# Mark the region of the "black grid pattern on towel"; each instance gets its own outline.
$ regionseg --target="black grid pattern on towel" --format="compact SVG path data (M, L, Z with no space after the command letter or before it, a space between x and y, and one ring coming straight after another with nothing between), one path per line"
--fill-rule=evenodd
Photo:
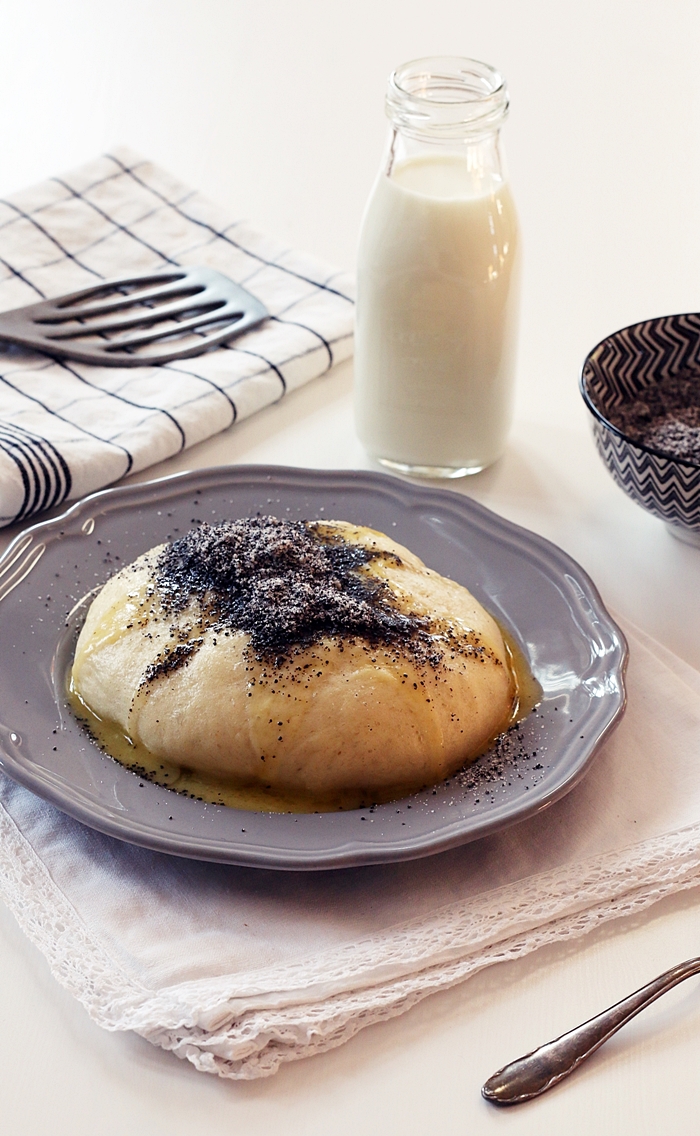
M265 324L215 352L179 363L131 369L103 368L50 360L14 348L0 349L0 525L20 520L146 467L230 425L326 370L351 353L353 301L342 277L301 254L285 250L240 222L227 220L222 211L154 165L123 149L0 202L0 310L18 307L130 271L154 271L175 264L210 264L258 295L271 313Z
M51 443L20 428L0 421L0 448L14 463L18 469L24 491L22 503L15 519L20 521L36 512L52 507L68 497L71 487L71 474L68 466L60 453Z

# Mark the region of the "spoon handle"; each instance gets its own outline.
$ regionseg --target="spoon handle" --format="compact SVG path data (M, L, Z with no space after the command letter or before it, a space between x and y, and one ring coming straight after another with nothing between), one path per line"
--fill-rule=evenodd
M618 1003L565 1034L505 1066L492 1076L482 1087L482 1095L491 1102L503 1105L517 1104L539 1095L569 1075L587 1058L632 1018L662 995L686 979L700 973L700 958L694 958L672 968Z

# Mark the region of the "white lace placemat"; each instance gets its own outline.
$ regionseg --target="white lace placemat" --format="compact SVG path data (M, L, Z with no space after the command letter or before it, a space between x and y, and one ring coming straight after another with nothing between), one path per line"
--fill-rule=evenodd
M238 1079L272 1074L281 1063L338 1046L366 1025L400 1014L428 994L453 985L487 965L524 954L550 942L578 937L605 921L640 910L668 893L700 884L700 674L640 632L623 625L630 642L628 713L579 786L547 811L488 839L416 862L323 873L283 873L197 863L142 850L92 832L0 775L0 890L27 934L46 956L56 978L76 995L97 1023L112 1030L133 1030L205 1071Z
M351 354L353 322L352 280L307 255L287 249L239 221L149 161L122 147L85 165L0 201L0 312L94 285L106 277L165 269L172 265L204 265L217 269L256 295L267 307L271 318L230 344L205 355L155 367L112 368L51 359L0 343L0 526L25 519L66 499L75 499L162 460L222 430L323 373Z

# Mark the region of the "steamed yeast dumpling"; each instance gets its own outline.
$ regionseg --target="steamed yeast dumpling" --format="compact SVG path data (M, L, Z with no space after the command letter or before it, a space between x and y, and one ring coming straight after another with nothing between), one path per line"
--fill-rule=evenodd
M164 762L195 772L208 782L250 786L304 797L320 806L388 798L437 781L459 768L509 723L514 697L514 681L502 635L494 620L464 587L428 569L416 556L381 533L341 521L307 522L258 517L197 528L172 544L156 547L112 577L93 601L76 646L72 686L87 707Z

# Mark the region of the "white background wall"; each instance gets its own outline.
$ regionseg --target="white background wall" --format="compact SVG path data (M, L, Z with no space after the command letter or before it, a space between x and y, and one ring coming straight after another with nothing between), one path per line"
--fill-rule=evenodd
M353 265L359 220L384 142L384 79L395 64L417 56L435 53L469 54L497 65L509 80L513 109L504 137L524 231L526 260L520 388L521 409L542 419L563 409L581 415L575 383L582 356L598 339L617 326L663 312L700 308L700 84L697 77L700 18L698 0L587 0L586 5L544 0L223 0L0 0L0 193L6 193L87 159L118 142L129 143L254 223L345 268Z

